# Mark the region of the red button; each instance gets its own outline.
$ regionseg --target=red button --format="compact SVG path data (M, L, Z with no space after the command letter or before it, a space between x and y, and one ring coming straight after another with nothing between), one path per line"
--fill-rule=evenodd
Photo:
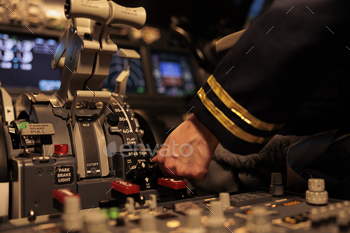
M68 144L55 144L54 147L54 153L57 154L68 154Z
M158 178L158 185L160 185L168 187L174 189L182 189L187 188L187 183L186 181L178 180L171 178Z
M112 181L111 184L111 188L126 195L135 194L140 193L140 186L123 180L118 180L120 181Z
M53 190L53 198L54 198L58 201L63 204L65 203L65 199L70 197L77 196L80 198L80 195L74 192L67 188L62 188L64 189L57 189Z

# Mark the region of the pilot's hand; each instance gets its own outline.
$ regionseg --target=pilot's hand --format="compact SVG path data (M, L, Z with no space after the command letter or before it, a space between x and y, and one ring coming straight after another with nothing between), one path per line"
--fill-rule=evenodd
M185 178L190 179L192 178L199 181L203 180L208 169L209 164L213 156L215 150L219 142L209 129L198 120L193 113L187 120L180 125L170 134L157 154L152 161L158 163L160 169L164 175L179 179Z

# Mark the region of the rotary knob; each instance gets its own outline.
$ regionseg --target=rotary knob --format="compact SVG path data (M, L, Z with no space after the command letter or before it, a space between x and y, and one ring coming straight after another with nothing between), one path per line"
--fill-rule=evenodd
M141 220L141 232L144 233L159 233L159 231L157 229L156 221L154 216L152 214L144 212L145 213L142 213L140 218Z
M252 233L270 233L272 229L272 225L267 216L266 211L264 208L256 208L254 209L253 209L251 214L248 217L246 224L247 229Z
M284 192L284 190L282 178L282 174L280 173L272 173L271 175L271 179L270 192L272 196L283 196Z
M208 208L210 211L207 222L207 227L211 230L209 231L218 230L222 228L222 224L226 221L226 219L224 215L223 209L221 201L211 201L210 204L210 208Z
M328 200L328 192L324 190L325 188L324 179L309 179L308 182L308 186L309 190L306 191L305 197L306 201L308 204L317 205L323 205L327 204Z
M221 203L222 203L222 207L224 208L227 208L231 206L229 193L220 193L219 195Z
M315 178L313 179L309 179L308 181L308 185L309 191L320 192L324 191L325 189L325 184L324 179Z
M85 216L85 220L86 228L88 233L110 233L109 229L108 231L108 226L106 218L100 211L91 211L90 213Z
M119 118L118 114L116 114L110 113L107 117L107 121L109 124L114 126L118 124L119 122Z
M200 219L201 217L201 209L197 209L193 208L194 209L189 209L187 212L187 224L184 230L184 233L205 233L206 231L202 224Z

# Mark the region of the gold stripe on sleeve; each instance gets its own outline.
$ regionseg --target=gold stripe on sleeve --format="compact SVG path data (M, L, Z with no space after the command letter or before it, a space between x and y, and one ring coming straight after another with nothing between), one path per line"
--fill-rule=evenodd
M242 106L233 99L222 87L216 80L214 76L212 75L208 78L207 82L214 92L218 97L225 105L228 108L239 117L248 124L255 128L260 130L271 131L276 130L281 128L285 125L283 124L273 124L262 121L254 116L250 113Z
M202 88L198 91L198 95L201 101L211 114L229 131L234 135L239 138L245 141L252 143L260 143L260 144L268 142L271 138L258 137L250 134L246 132L240 128L233 122L220 110L213 104L213 102L208 99L205 93L203 88Z

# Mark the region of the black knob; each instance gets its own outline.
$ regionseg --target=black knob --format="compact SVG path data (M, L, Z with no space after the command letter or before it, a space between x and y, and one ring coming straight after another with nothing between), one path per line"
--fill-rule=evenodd
M33 210L29 210L31 211L28 213L28 220L30 223L34 223L34 222L36 219L36 214Z
M110 113L107 117L107 121L110 125L114 125L114 126L118 124L119 120L119 116L116 114L111 113L111 115Z

